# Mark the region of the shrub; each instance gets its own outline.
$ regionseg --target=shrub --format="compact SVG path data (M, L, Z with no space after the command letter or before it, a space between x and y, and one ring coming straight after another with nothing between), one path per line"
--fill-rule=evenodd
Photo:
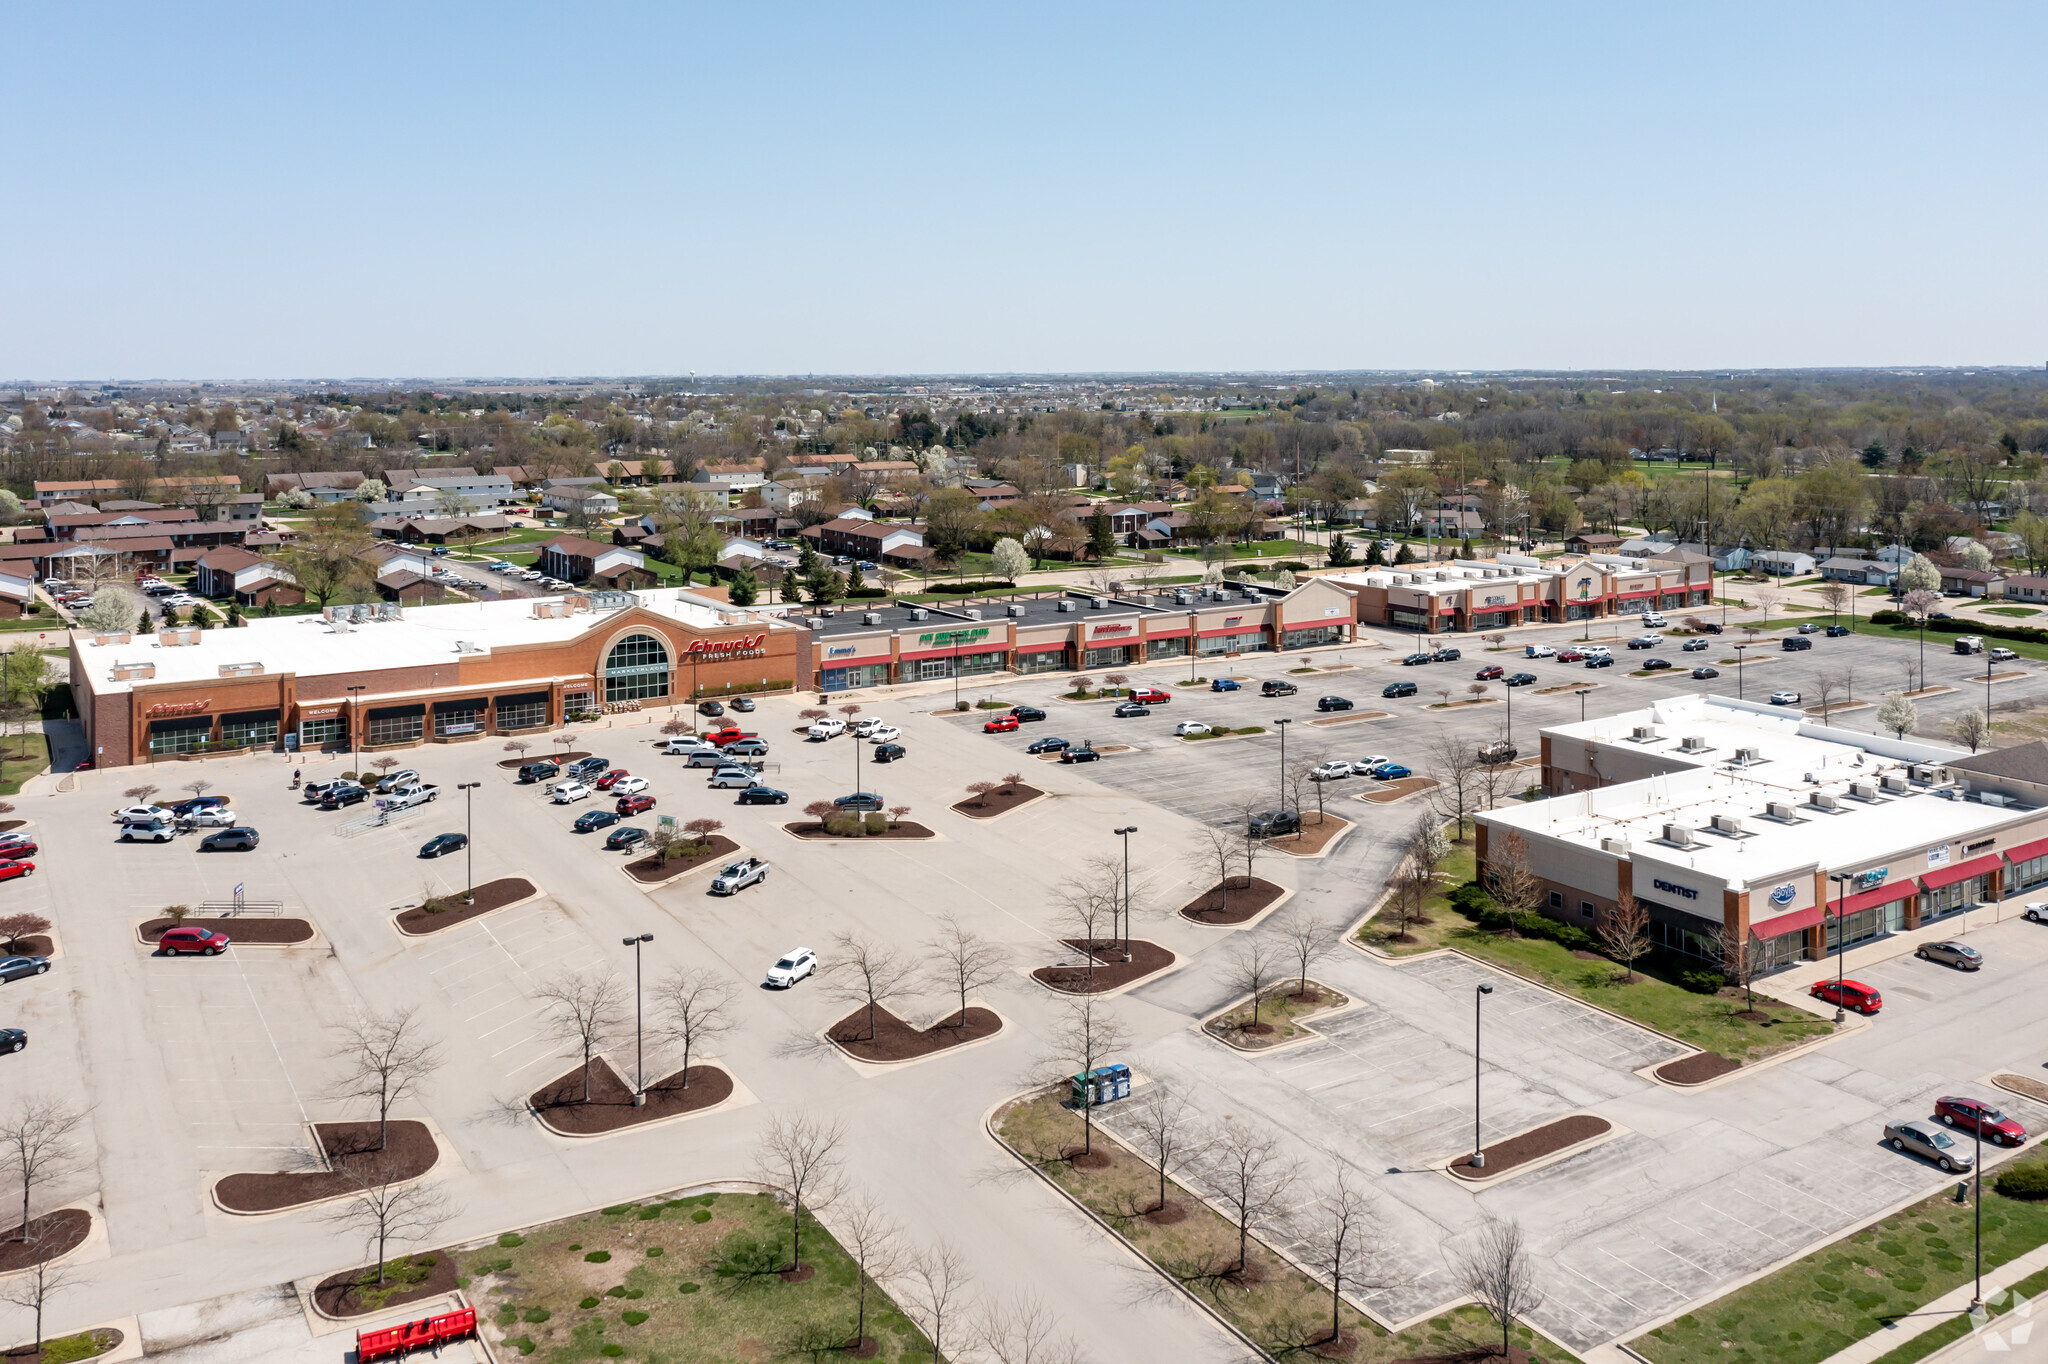
M529 1336L523 1336L506 1341L506 1343L517 1349L522 1356L533 1354L537 1347L535 1342Z
M583 1259L591 1263L601 1263L608 1262L612 1255L607 1251L600 1250L586 1253Z
M700 1286L696 1283L686 1281L679 1285L679 1292L683 1294L692 1294L700 1291Z
M623 1357L626 1353L626 1348L616 1343L607 1343L602 1347L600 1352L602 1356L609 1358Z
M649 1319L649 1315L646 1311L633 1310L623 1313L622 1320L627 1326L636 1326L643 1323Z
M858 816L844 813L826 818L825 827L828 833L839 836L851 836L859 831Z
M880 835L886 833L888 828L888 822L886 816L880 813L868 813L865 818L865 834L870 835Z
M500 1235L497 1241L498 1246L502 1248L516 1248L525 1244L525 1239L517 1233L509 1232Z
M1709 968L1695 968L1682 971L1679 978L1679 982L1683 988L1696 993L1712 995L1717 992L1725 982L1721 971Z
M586 1296L578 1304L581 1309L588 1310L597 1307L600 1303L601 1299L594 1296Z
M551 1313L549 1309L542 1307L532 1307L525 1310L522 1316L523 1321L530 1324L544 1323L550 1319Z
M1995 1191L2000 1195L2018 1200L2034 1201L2048 1199L2048 1164L2035 1163L2013 1167L2001 1172L1995 1183Z
M702 1223L707 1222L712 1219L713 1214L707 1209L699 1209L691 1214L691 1221L694 1223Z
M657 1246L653 1246L646 1249L645 1254L649 1257L660 1257L665 1253L663 1247Z

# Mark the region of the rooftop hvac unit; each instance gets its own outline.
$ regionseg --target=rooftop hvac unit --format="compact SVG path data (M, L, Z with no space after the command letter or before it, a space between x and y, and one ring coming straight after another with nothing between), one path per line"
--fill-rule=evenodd
M1071 612L1075 610L1075 604L1073 600L1069 599L1061 599L1056 604L1056 610L1060 612Z
M1881 784L1884 790L1897 793L1907 792L1910 788L1910 783L1906 777L1897 773L1885 773L1881 779Z
M1690 846L1694 840L1694 832L1690 827L1677 824L1665 824L1663 831L1663 837L1666 842L1681 846Z
M1601 843L1602 851L1626 855L1629 851L1629 844L1626 839L1618 838L1602 838Z
M965 609L964 613L967 618L979 621L982 617L982 610L978 607L971 607Z
M1099 596L1090 598L1091 609L1104 609L1108 604L1107 598Z
M378 619L384 621L396 621L402 619L402 612L400 604L396 602L378 603Z
M927 619L929 613L925 608L919 607L915 607L910 609L910 618L914 621L922 621Z
M881 617L879 613L873 612L864 612L862 618L862 624L870 626L875 626L881 624Z
M1766 815L1772 819L1789 822L1795 819L1794 811L1792 806L1783 802L1768 802L1766 808Z
M1699 736L1687 736L1681 740L1680 751L1688 753L1697 753L1707 751L1707 746L1703 737Z
M1814 792L1810 799L1810 803L1816 808L1824 810L1834 810L1839 809L1839 800L1834 794L1826 792Z
M813 617L808 620L809 628L815 632L822 631L826 623L823 617Z
M1712 827L1717 831L1726 835L1739 835L1743 832L1741 822L1737 817L1725 815L1715 815L1712 819Z
M1182 605L1190 605L1193 601L1193 595L1184 589L1174 591L1173 596L1176 603Z
M1658 736L1654 726L1636 726L1633 730L1632 738L1637 742L1643 742L1654 741Z
M1873 783L1861 781L1851 783L1849 789L1851 794L1860 800L1876 800L1878 796L1878 787Z
M1763 762L1760 749L1753 747L1736 748L1734 761L1739 764L1750 764Z
M1979 794L1979 802L1985 806L2004 807L2007 803L2007 799L2003 794L1986 791Z
M1015 604L1011 604L1006 607L1006 615L1012 618L1021 618L1026 614L1024 606Z

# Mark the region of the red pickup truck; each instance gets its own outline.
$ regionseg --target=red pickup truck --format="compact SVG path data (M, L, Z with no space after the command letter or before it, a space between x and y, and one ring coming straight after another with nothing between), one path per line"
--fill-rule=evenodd
M757 732L743 730L737 726L728 726L701 736L708 742L721 748L744 739L758 738Z

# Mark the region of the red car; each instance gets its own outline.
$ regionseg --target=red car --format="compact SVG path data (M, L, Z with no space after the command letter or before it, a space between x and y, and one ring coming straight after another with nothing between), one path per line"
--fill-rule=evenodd
M35 863L27 861L6 861L0 863L0 880L13 879L33 875L35 868Z
M1935 1114L1945 1124L1967 1133L1981 1132L1984 1139L1994 1144L2017 1146L2026 1142L2027 1134L2023 1126L1992 1105L1978 1100L1960 1097L1942 1097L1936 1101Z
M31 836L20 834L0 835L0 858L17 858L37 855L39 850L38 845Z
M710 743L721 748L742 739L759 737L756 732L744 731L736 726L730 726L702 736Z
M1169 693L1157 688L1144 688L1132 692L1129 699L1137 703L1151 705L1166 704L1170 702L1172 698Z
M1810 992L1813 997L1867 1015L1874 1015L1880 1011L1882 1004L1880 991L1854 980L1844 980L1838 984L1834 981L1821 981L1812 986Z
M230 944L230 938L226 935L195 926L177 926L165 930L158 942L159 950L170 955L197 953L204 955L216 955Z
M632 774L626 769L621 768L610 770L595 780L592 784L596 790L609 790L621 780Z
M1014 731L1019 728L1020 721L1013 715L1004 715L986 721L984 725L984 733L994 733Z
M654 808L656 801L654 797L645 793L619 797L614 808L620 816L628 816Z
M1489 665L1479 669L1476 674L1476 680L1490 680L1499 679L1504 676L1504 668L1499 665Z
M1560 663L1573 663L1583 661L1587 655L1583 652L1575 649L1566 649L1558 653L1557 658Z

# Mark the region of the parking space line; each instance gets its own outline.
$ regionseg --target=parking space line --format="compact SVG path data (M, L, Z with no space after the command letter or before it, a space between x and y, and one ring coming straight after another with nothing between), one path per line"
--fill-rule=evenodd
M1648 1310L1627 1295L1592 1278L1568 1263L1560 1260L1562 1267L1600 1292L1628 1304L1638 1312L1647 1315ZM1579 1313L1582 1320L1591 1321Z
M242 982L249 995L251 1006L256 1012L273 1055L283 1073L284 1082L291 1093L293 1102L297 1107L302 1121L310 1124L311 1120L305 1109L303 1102L266 1017L256 999L253 987L247 976L242 974ZM231 945L229 949L231 959L236 961L239 973L241 965L240 954Z
M1682 1298L1686 1296L1683 1290L1660 1279L1628 1260L1615 1254L1604 1247L1598 1247L1600 1253L1622 1265L1638 1275Z

